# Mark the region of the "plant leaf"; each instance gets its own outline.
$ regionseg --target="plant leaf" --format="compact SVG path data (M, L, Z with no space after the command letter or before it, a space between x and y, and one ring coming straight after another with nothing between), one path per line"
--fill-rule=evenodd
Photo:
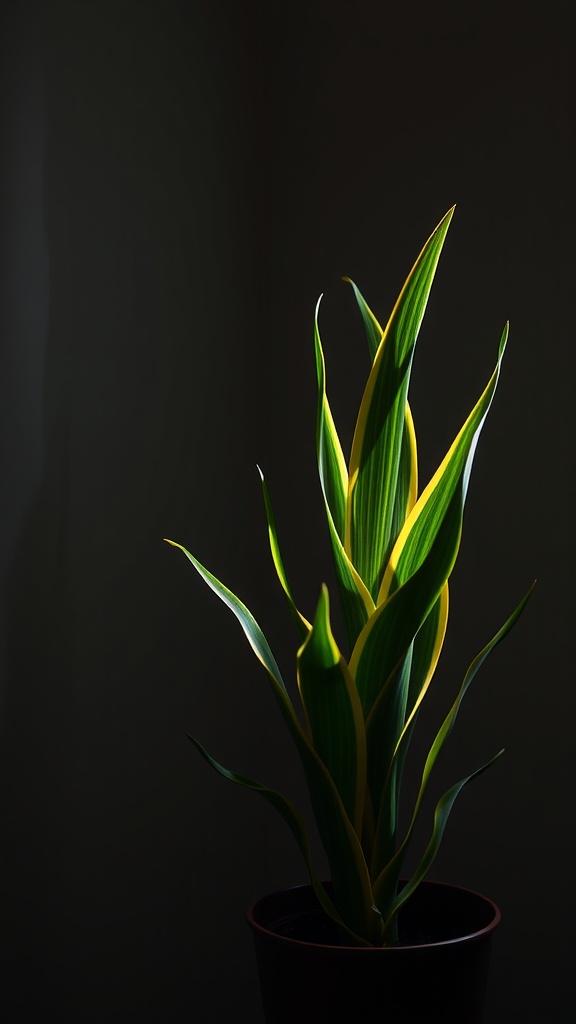
M397 896L393 903L390 915L386 918L385 927L386 932L390 927L393 919L426 876L434 860L439 848L449 816L456 799L461 791L468 783L488 769L505 752L501 749L491 760L469 775L462 779L443 794L436 806L432 836L420 863L407 884ZM375 885L375 899L379 900L380 896Z
M417 496L417 445L414 425L409 403L406 401L404 423L402 436L399 467L391 529L391 536L396 537L403 525L407 515L415 504ZM349 278L342 279L351 285L362 316L371 358L374 360L383 337L384 331L355 283Z
M348 816L358 836L361 835L366 778L366 740L363 714L356 687L332 634L329 617L329 601L327 588L323 586L312 629L298 654L298 682L314 748L333 778Z
M290 829L305 859L314 891L323 909L347 935L354 945L370 945L364 939L350 931L338 913L314 869L309 842L305 827L299 812L292 802L276 791L257 782L227 769L214 759L195 738L188 734L189 739L200 754L221 776L236 784L259 793L279 812Z
M301 641L305 639L311 629L311 625L298 609L295 604L285 570L279 546L276 525L268 487L261 469L257 467L260 475L266 512L270 547L275 568L280 582L288 601L289 607Z
M394 308L378 350L364 391L353 440L350 462L345 541L345 549L375 600L394 540L393 527L407 395L413 352L440 254L453 212L451 208L428 240L411 271Z
M455 562L460 536L462 513L460 493L455 491L425 561L410 578L378 607L359 635L350 660L350 668L358 689L366 718L385 686L392 686L395 675L399 670L410 646L437 601Z
M314 335L318 396L316 445L317 445L317 458L321 484L325 499L332 516L333 522L340 539L344 539L348 477L345 460L332 415L326 391L326 375L324 355L321 343L318 322L319 309L322 296L320 296L315 310Z
M403 855L412 836L415 823L417 819L433 768L444 745L453 728L463 699L478 670L489 655L510 631L524 609L535 585L532 585L503 625L488 643L473 660L466 673L459 692L451 708L438 731L425 762L420 786L409 827L405 837L393 858L386 864L380 863L381 870L375 883L374 890L377 903L380 908L384 892L394 891ZM440 813L438 819L440 831L436 841L434 835L421 863L425 867L424 874L418 874L420 867L412 880L417 877L422 880L431 863L439 844L447 816L458 793L465 784L492 764L495 757L488 764L463 780L445 794L441 802L447 810Z
M366 587L346 553L343 543L346 499L348 484L347 472L340 444L333 421L326 393L325 365L318 324L319 299L316 309L314 335L318 390L317 434L317 456L320 479L330 537L332 546L343 619L348 641L351 647L374 608L374 603Z
M375 805L375 839L371 859L371 875L376 876L383 864L392 857L395 851L399 792L406 752L417 712L435 671L445 635L448 611L448 584L445 584L440 595L409 649L409 658L403 660L401 672L406 676L398 679L394 676L382 689L371 710L366 723L370 791Z
M343 276L342 281L350 284L354 292L355 297L363 319L371 360L373 363L384 334L383 329L372 311L366 302L362 294L352 279Z
M378 598L378 604L412 575L424 561L435 539L454 494L459 490L461 495L461 511L463 511L474 456L479 437L496 390L508 335L508 324L506 324L500 342L496 367L485 389L432 478L413 508L396 542L384 575ZM455 529L459 534L461 530L461 517L455 521Z
M255 654L267 670L276 692L280 691L291 708L290 700L279 668L266 639L258 624L249 610L242 602L195 558L184 546L167 538L163 538L167 543L183 552L206 583L213 591L234 614L239 622Z
M490 407L497 384L507 336L507 327L501 339L496 367L487 386L437 471L412 510L396 543L383 579L376 610L362 630L352 653L350 667L361 697L365 715L369 713L382 688L397 670L411 643L430 612L451 572L457 556L461 537L464 505L473 458L480 433Z
M233 612L240 623L254 652L266 669L277 701L293 738L305 772L313 811L321 839L328 858L336 903L347 926L354 934L363 935L374 944L378 944L381 925L380 915L373 908L369 875L360 842L346 812L334 781L302 729L294 710L278 667L262 631L245 605L180 544L167 540L170 544L183 552L209 586Z

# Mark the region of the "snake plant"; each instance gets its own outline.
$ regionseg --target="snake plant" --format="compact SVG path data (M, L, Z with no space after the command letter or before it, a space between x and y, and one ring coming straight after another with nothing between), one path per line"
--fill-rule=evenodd
M433 476L418 493L416 436L407 393L417 337L453 211L452 207L434 231L416 260L384 330L354 283L348 278L365 330L371 363L357 418L348 465L344 456L327 397L325 363L316 307L314 341L318 395L316 441L319 474L349 655L345 656L332 631L328 590L324 584L310 621L297 606L282 559L269 491L260 473L272 559L298 632L296 660L297 691L291 696L263 632L246 606L179 543L167 542L183 551L205 582L234 613L267 676L303 766L316 823L328 861L332 884L330 897L315 871L303 818L293 802L271 788L224 768L191 736L192 744L215 770L231 781L260 794L282 814L305 858L315 893L326 913L337 923L346 944L373 946L398 942L398 913L426 875L437 853L451 809L462 788L492 765L502 752L449 788L437 801L428 843L410 880L402 887L399 883L403 862L437 760L454 726L463 698L483 662L516 622L528 599L529 590L504 624L473 660L425 759L419 787L401 834L399 814L403 766L421 705L429 690L445 637L448 614L448 583L460 545L464 505L476 445L495 393L508 334L504 327L492 376Z

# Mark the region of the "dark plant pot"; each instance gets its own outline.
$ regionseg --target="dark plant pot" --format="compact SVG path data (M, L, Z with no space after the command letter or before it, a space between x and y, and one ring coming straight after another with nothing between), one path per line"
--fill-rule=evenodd
M492 901L472 891L442 883L423 882L399 917L400 946L381 948L339 946L337 932L320 907L309 884L267 895L250 906L246 915L253 934L266 1024L431 1024L477 1024L481 1022L492 935L500 920L500 911Z

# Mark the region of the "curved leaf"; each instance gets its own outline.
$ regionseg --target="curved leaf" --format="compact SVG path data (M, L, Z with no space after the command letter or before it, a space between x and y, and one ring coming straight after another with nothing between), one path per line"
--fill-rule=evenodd
M301 816L292 802L274 790L246 777L229 770L216 761L195 738L188 734L188 738L204 759L222 776L232 782L260 794L279 812L290 829L305 859L314 891L323 909L347 935L353 945L369 946L368 942L350 930L340 916L314 869L308 837Z
M350 668L358 689L366 718L370 712L380 693L400 668L409 648L437 601L454 565L459 544L462 518L461 494L455 491L425 560L411 577L379 606L359 635L350 660Z
M276 525L268 487L261 469L257 467L261 480L267 520L270 547L275 568L280 582L288 601L289 607L301 641L303 641L312 627L296 606L292 594L285 570L279 546Z
M318 322L319 309L322 296L320 296L315 311L314 336L318 397L316 443L318 465L322 489L338 535L342 541L344 537L348 484L348 475L344 457L332 415L326 391L326 376L324 355L321 343Z
M181 545L172 541L166 541L184 553L204 580L236 616L253 650L266 669L278 704L291 733L303 766L318 830L328 858L337 906L349 929L377 944L381 925L380 915L373 908L369 874L359 839L348 817L333 779L304 733L296 715L272 652L258 624L244 604L206 569Z
M396 542L384 575L378 598L378 604L413 574L425 560L456 492L460 493L461 512L463 512L471 469L478 440L496 390L508 335L508 324L506 324L500 342L496 367L483 393L461 429L442 462L413 508ZM459 524L456 519L455 529L459 535L461 528L461 516Z
M474 659L467 670L460 690L452 706L440 728L431 747L424 766L421 782L410 824L405 837L393 858L383 866L373 887L377 904L381 909L386 902L385 894L389 895L395 887L402 857L412 836L414 827L428 784L433 768L444 745L453 728L463 699L478 670L492 651L505 637L519 618L534 588L533 584L503 625L489 642ZM418 883L424 876L434 857L440 841L447 816L457 795L465 784L492 764L495 757L487 765L468 776L445 794L437 807L446 809L438 813L438 829L435 833L419 867L410 884L414 884L414 878L419 879L404 899L407 899ZM383 910L385 917L388 911Z
M385 933L389 932L395 919L401 908L413 894L428 872L434 860L439 848L449 816L456 799L461 791L468 783L488 769L505 752L501 750L483 766L461 780L444 793L438 802L435 811L432 835L421 862L406 885L396 897L393 903L391 911L385 922ZM381 897L379 890L378 882L374 888L375 899L378 903Z

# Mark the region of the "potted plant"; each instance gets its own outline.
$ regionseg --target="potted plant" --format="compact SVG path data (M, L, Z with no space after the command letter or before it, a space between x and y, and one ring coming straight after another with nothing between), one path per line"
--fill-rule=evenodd
M233 782L258 792L282 814L306 860L311 884L258 900L248 911L257 951L266 1021L340 1021L405 1024L472 1024L480 1021L490 938L500 916L494 904L478 894L426 880L455 801L462 788L492 765L503 751L449 788L437 801L430 838L411 877L403 879L403 865L435 764L454 726L463 698L483 662L516 622L532 588L471 664L424 762L420 785L403 835L400 831L401 777L422 701L427 698L445 636L448 613L448 581L458 553L467 488L476 445L496 389L508 333L504 327L493 374L433 477L418 491L416 437L407 395L415 344L452 214L452 207L426 242L383 330L355 284L349 279L364 325L371 361L347 466L327 398L325 364L316 308L314 338L318 393L316 444L321 488L334 559L347 653L332 632L328 589L323 584L315 612L307 619L296 603L282 559L270 496L261 474L272 559L298 633L296 694L291 694L260 627L244 604L179 543L167 542L181 549L207 584L236 616L267 676L303 766L316 823L329 865L330 881L324 884L315 871L303 818L292 802L268 787L222 767L191 735L193 745L215 770Z

